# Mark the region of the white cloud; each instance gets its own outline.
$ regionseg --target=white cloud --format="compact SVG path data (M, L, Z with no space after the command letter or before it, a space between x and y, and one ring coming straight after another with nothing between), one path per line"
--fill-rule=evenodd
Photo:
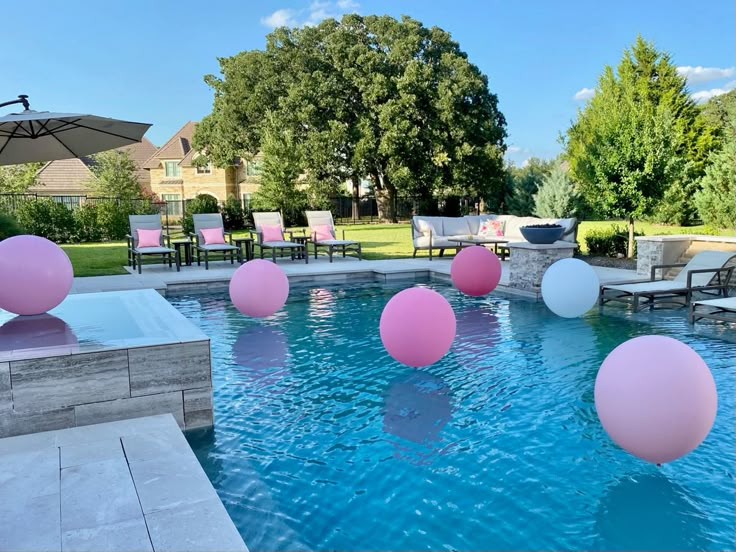
M586 100L592 98L595 94L595 89L583 87L580 91L576 92L573 98L578 101L582 100Z
M510 153L518 153L523 152L523 148L514 145L510 145L507 149L507 152Z
M736 68L732 67L728 68L709 67L699 66L681 66L677 68L677 72L686 78L689 84L695 84L732 77L736 72Z
M275 28L283 26L296 26L297 22L295 16L294 10L286 9L279 9L268 16L260 19L262 24L270 28Z
M261 23L265 26L271 28L275 28L283 26L295 27L309 25L315 25L324 19L332 17L336 18L346 13L356 11L360 4L353 0L313 0L308 8L296 9L281 9L277 10L268 16L261 19Z
M736 81L732 81L727 83L721 88L716 88L705 90L699 91L691 94L691 98L697 102L700 103L704 102L712 98L726 93L732 90L736 89Z

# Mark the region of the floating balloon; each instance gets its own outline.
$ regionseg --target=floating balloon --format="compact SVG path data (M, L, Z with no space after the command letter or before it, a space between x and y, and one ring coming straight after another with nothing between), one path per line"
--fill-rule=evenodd
M649 462L660 464L674 460L695 449L707 436L715 420L717 405L717 395L715 383L708 366L692 348L674 338L650 335L631 339L618 346L606 357L597 374L594 393L596 410L604 429L617 444L632 454Z
M542 298L549 309L559 316L567 318L582 316L596 304L599 295L600 283L597 275L592 267L587 263L581 260L573 258L568 258L557 261L546 270L542 278L541 289Z
M230 297L235 307L243 314L253 317L266 317L273 314L284 306L289 294L289 284L287 276L281 268L273 262L258 259L249 261L237 269L233 275L229 287Z
M0 272L3 276L3 282L0 288L0 308L19 315L41 315L59 305L68 295L73 283L73 270L71 262L65 252L53 242L41 237L30 235L22 235L8 238L0 242Z
M481 296L489 293L495 289L501 279L501 264L497 256L484 246L471 246L463 249L456 255L451 264L451 278L454 285L463 293L473 296Z
M384 308L380 321L380 334L383 344L387 351L395 360L412 367L420 367L432 364L444 356L452 344L456 330L456 318L451 306L443 296L432 290L425 288L409 288L398 293L390 299Z

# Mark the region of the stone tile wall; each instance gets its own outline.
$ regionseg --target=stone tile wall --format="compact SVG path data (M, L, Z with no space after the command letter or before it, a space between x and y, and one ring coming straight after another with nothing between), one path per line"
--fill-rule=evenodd
M69 355L0 362L0 438L23 434L92 424L150 415L171 413L182 429L211 426L213 422L210 347L208 340L124 349L120 349Z

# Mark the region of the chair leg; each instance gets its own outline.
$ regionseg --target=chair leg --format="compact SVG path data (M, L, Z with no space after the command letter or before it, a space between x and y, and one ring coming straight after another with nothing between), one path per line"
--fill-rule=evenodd
M205 268L207 271L209 267L208 266L209 261L208 256L209 252L207 251L204 252L205 264Z
M305 245L304 243L303 255L305 260L305 264L308 264L309 260L309 256L306 243Z
M137 254L137 259L138 273L141 274L142 272L141 259L141 255L139 254Z
M342 257L345 258L346 256L346 248L344 244L342 247Z
M358 257L359 261L362 260L362 245L359 244L357 249Z
M314 258L317 259L318 251L317 244L318 243L314 242Z
M412 258L416 258L417 250L415 247L414 249Z
M329 262L332 263L333 261L333 251L334 253L333 247L331 244L328 249Z
M169 264L169 268L172 268L172 257L171 253L167 253L168 263Z
M275 264L276 262L276 248L273 248L271 249L272 253L272 260Z
M175 257L176 269L177 272L180 272L181 264L181 258L179 249L177 249L175 253Z

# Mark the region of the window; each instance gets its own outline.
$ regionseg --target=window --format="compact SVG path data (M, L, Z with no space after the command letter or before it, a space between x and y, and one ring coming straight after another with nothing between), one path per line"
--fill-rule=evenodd
M179 165L177 161L165 161L165 177L179 177L181 174Z
M200 166L196 166L196 174L211 174L212 170L210 162L206 164L208 165Z
M162 194L161 196L163 201L165 201L167 205L167 214L174 216L182 216L182 204L179 194Z
M250 205L252 193L243 193L242 196L243 209L247 211L251 210L250 209Z
M259 176L261 173L261 161L246 161L246 176Z

